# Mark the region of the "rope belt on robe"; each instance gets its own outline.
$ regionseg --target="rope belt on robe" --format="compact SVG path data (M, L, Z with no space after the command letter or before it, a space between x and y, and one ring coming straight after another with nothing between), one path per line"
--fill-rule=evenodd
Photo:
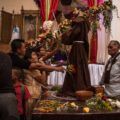
M75 41L72 43L84 43L84 41Z

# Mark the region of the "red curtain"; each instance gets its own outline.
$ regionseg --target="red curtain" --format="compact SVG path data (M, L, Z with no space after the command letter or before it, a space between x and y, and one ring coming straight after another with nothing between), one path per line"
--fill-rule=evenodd
M49 20L52 20L53 18L53 13L55 13L58 7L59 0L52 0L50 10L49 16Z
M97 43L97 33L94 33L91 39L90 52L90 62L92 63L96 63L97 55L97 46L98 48Z
M43 22L44 20L45 22L45 10L46 4L46 0L40 0L40 14Z
M58 7L59 0L51 0L50 8L49 19L47 20L52 20L53 18L53 11L55 13ZM44 21L46 20L45 16L46 18L45 14L46 16L46 3L47 5L46 0L40 0L40 14L43 22Z

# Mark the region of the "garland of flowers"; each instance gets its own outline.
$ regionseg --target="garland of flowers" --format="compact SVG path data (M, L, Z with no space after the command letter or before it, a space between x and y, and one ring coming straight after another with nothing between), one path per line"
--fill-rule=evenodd
M110 31L111 29L112 14L112 12L115 8L116 10L116 6L112 4L112 1L110 0L108 1L106 1L102 4L97 7L96 6L92 7L88 10L83 13L83 16L88 19L89 19L89 20L92 24L91 23L93 33L95 31L96 31L99 26L99 24L98 24L100 19L99 15L102 14L104 17L103 25L106 26L104 27Z
M91 29L93 33L97 31L97 27L98 29L99 27L100 14L102 14L104 18L103 23L103 24L107 30L108 28L109 32L111 29L112 13L113 10L116 9L116 6L112 4L112 1L110 0L108 1L106 1L102 4L98 6L94 6L87 10L83 12L79 10L76 8L74 9L73 13L73 17L79 16L79 15L88 20L89 20L89 21L91 24ZM72 23L71 20L67 20L65 18L65 21L62 21L61 24L62 24L60 28L60 29L64 28L63 31L60 32L64 32L68 30L67 29L66 25L68 26L68 24L70 25L69 23ZM68 22L67 24L66 21ZM64 24L65 22L66 24Z
M110 32L111 28L112 12L115 8L116 10L116 6L112 4L112 1L110 0L108 1L106 1L102 4L98 6L94 6L87 10L83 12L79 11L76 7L73 12L73 17L77 17L81 14L82 17L88 20L89 20L89 21L91 24L91 30L94 32L96 32L97 28L99 28L100 13L101 14L104 16L103 24L107 30L108 29ZM47 38L45 39L50 38L51 40L52 36L55 37L55 35L60 33L62 34L70 29L71 27L72 20L64 19L59 25L59 30L57 30L53 33L50 32L46 37Z

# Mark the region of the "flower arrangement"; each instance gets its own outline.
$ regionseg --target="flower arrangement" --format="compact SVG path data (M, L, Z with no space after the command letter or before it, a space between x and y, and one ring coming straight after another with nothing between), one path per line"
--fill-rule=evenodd
M79 107L75 102L62 102L55 100L42 100L38 102L37 107L37 108L33 109L43 113L54 112L71 112L78 111Z
M109 99L111 98L107 99L107 100L111 105L112 107L116 108L120 108L120 101L119 100Z
M96 31L99 27L100 14L102 14L104 18L103 23L103 24L107 30L108 29L110 32L111 28L112 12L115 8L116 10L116 6L112 4L112 2L113 1L110 0L106 1L102 4L98 6L94 6L90 8L83 12L79 10L76 7L74 10L72 14L73 14L72 17L74 17L70 20L66 19L65 19L60 23L59 28L60 31L57 31L63 33L69 30L71 27L72 20L73 19L79 16L81 16L86 19L89 20L90 24L91 22L91 28L92 32L96 32Z
M72 20L64 19L60 24L59 26L61 34L62 33L63 33L69 30L67 29L70 29L71 27Z
M67 72L71 74L76 73L76 70L74 65L73 64L69 64L67 67Z
M116 99L111 99L107 97L100 93L99 93L97 94L96 95L96 96L86 101L86 103L87 107L91 109L93 111L112 111L114 109L119 109L120 107L120 101Z
M74 9L73 14L73 18L80 16L81 16L86 19L89 20L90 24L91 22L91 30L94 32L96 32L97 28L99 28L100 13L101 14L102 14L104 18L103 23L103 24L107 30L108 29L110 32L111 28L112 12L115 8L116 10L116 6L112 4L112 2L113 1L110 0L106 1L102 4L98 6L94 6L90 8L83 12L79 10L76 8ZM63 23L67 23L65 22L70 23L70 24L66 24L69 25L70 26L71 25L72 21L73 20L67 20L65 19L62 23L62 27L60 28L65 28L65 31L68 30L66 29L70 27L67 27L69 26L65 27L67 25Z
M85 113L94 112L110 112L114 110L120 109L120 101L118 100L108 98L105 96L101 96L100 94L86 101L86 103L79 103L78 101L74 102L66 101L68 102L62 102L58 100L41 100L37 102L37 107L33 109L43 113L59 112L81 112Z
M39 106L33 110L36 110L43 113L53 112L56 111L57 107L61 105L61 103L59 101L55 100L43 100L39 101L37 105Z
M45 21L43 24L43 29L46 30L50 30L53 24L53 21L48 20L50 21Z
M97 31L96 30L98 27L99 19L100 19L99 15L102 14L104 16L104 20L103 23L106 29L110 30L112 17L112 10L116 9L116 6L113 5L111 0L107 1L106 1L102 4L97 7L98 6L94 6L87 10L88 11L83 12L83 17L89 19L89 20L91 23L91 25L93 29L93 31Z
M109 101L107 101L107 97L106 99L104 95L103 97L96 96L86 101L86 105L90 108L91 111L112 111L113 109L113 107L111 105Z
M54 23L55 22L48 20L50 21L46 21L43 23L43 27L42 27L44 31L45 35L43 36L45 40L46 38L46 40L53 39L54 38L53 34L51 30ZM42 34L43 34L43 33L42 32Z
M79 107L75 102L64 102L66 103L62 104L58 107L57 108L57 112L73 112L78 111Z

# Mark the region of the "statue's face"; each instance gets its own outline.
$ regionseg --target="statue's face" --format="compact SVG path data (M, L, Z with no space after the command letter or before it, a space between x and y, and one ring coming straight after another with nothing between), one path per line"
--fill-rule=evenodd
M74 3L75 3L77 7L87 7L88 5L88 4L87 0L75 0Z
M61 4L65 6L70 5L71 5L72 1L73 0L61 0Z
M84 6L88 5L88 0L75 0L76 3L83 5L86 5Z

